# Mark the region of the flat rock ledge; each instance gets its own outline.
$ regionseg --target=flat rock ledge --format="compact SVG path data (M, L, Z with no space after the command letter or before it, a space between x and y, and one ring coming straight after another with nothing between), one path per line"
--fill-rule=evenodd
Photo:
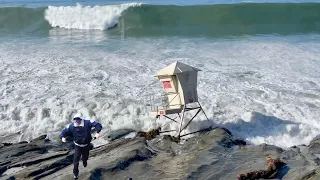
M125 139L120 134L132 133L132 130L118 130L108 136L113 138L110 143L96 147L90 151L90 156L87 168L84 168L80 162L80 179L98 180L103 179L113 180L168 179L212 179L216 180L237 179L237 174L255 170L262 170L266 168L266 157L279 158L285 162L287 166L282 167L272 179L297 180L316 180L320 179L320 136L313 139L309 145L294 146L285 150L276 146L266 144L256 145L248 145L245 141L235 137L226 128L215 128L209 131L200 133L196 136L188 139L182 143L172 142L171 136L158 136L150 141L143 137L137 137ZM72 142L66 143L56 143L49 140L43 135L29 142L11 143L0 143L0 179L8 180L29 179L45 179L64 180L73 179L72 168L73 170L73 151Z

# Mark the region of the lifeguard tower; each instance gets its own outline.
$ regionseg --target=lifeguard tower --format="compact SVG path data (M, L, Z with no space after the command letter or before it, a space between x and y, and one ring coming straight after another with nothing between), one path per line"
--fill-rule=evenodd
M162 102L162 106L152 106L151 113L155 118L160 120L160 117L164 117L179 124L178 137L180 138L182 131L187 128L194 118L202 111L207 119L208 119L200 104L198 100L197 87L197 77L198 71L202 71L200 69L184 64L180 62L175 62L161 70L154 76L158 78L162 84L164 91ZM189 121L185 125L185 112L193 110L198 110ZM177 114L177 118L172 118L167 115ZM180 122L176 121L179 116ZM187 105L191 105L192 103L192 107L187 107ZM170 130L173 131L178 131L176 130Z

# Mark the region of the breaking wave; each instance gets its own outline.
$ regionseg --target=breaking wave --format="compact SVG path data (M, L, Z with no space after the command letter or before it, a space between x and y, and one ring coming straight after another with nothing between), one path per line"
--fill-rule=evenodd
M145 35L200 35L209 36L255 34L288 34L297 33L301 34L308 33L320 33L320 3L249 3L227 4L187 6L163 5L149 5L137 3L127 3L129 4L94 6L82 6L78 4L75 6L53 6L38 8L16 7L4 7L0 8L0 33L28 33L38 31L46 32L53 28L78 29L91 29L106 30L115 26L115 32L120 30L130 36Z
M122 12L130 7L141 6L137 3L130 3L128 4L115 5L101 6L93 6L95 7L87 6L84 7L78 4L74 7L70 6L65 7L61 6L61 7L50 6L46 9L45 14L45 19L49 22L52 27L58 27L70 29L94 29L105 30L111 28L117 24Z

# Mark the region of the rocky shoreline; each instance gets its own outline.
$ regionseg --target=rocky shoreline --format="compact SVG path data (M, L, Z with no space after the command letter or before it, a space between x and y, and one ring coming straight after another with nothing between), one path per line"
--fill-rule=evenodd
M148 140L144 137L124 138L118 132L114 132L109 135L112 140L110 143L96 147L90 151L90 156L87 168L84 168L80 162L80 179L115 179L119 180L132 179L214 179L229 180L237 179L237 174L255 170L266 169L266 157L280 158L287 164L280 169L273 179L295 180L313 180L320 179L320 136L313 139L309 145L296 146L286 149L271 145L266 144L256 145L247 145L246 142L233 136L227 129L221 128L215 128L209 131L200 133L196 136L188 139L182 143L173 142L168 136L158 136L152 140ZM46 179L64 180L73 179L72 170L73 150L71 142L65 144L52 142L44 135L29 142L14 143L0 143L0 179ZM121 130L121 134L125 134L131 130Z

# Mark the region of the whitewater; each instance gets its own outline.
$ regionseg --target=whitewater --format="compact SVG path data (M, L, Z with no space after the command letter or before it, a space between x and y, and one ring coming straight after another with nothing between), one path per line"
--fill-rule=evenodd
M206 37L170 35L142 35L128 36L131 32L128 23L122 22L121 15L131 8L143 6L139 3L128 3L130 4L90 6L83 5L47 6L42 16L51 27L40 34L28 29L28 34L19 36L17 34L0 37L0 136L7 137L12 141L29 140L43 134L48 134L51 139L58 140L58 136L64 126L71 122L72 115L77 112L82 113L86 119L95 119L104 125L103 136L112 130L123 128L132 128L138 130L149 130L158 126L168 129L177 128L176 124L164 120L155 122L149 115L149 107L144 103L149 94L159 95L162 91L161 83L152 76L159 70L177 60L203 70L199 74L198 94L202 105L211 122L205 121L205 116L201 114L185 133L210 125L226 127L234 134L254 144L266 143L284 147L307 143L320 132L320 59L320 35L316 33L285 35L271 34L222 37Z
M99 6L82 6L81 4L77 3L76 7L72 6L66 6L68 7L60 6L59 7L53 6L49 6L45 13L45 19L49 22L52 27L58 27L70 29L92 29L105 30L111 28L117 24L122 12L130 7L140 6L142 3L133 3L117 5Z

